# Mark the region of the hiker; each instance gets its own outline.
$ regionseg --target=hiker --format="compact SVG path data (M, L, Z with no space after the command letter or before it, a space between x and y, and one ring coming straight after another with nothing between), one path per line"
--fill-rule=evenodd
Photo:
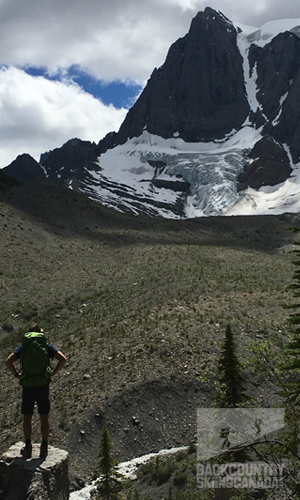
M29 331L23 337L21 345L14 350L7 358L5 362L8 368L15 377L19 379L19 382L22 387L22 404L21 411L23 415L23 426L25 441L25 446L22 450L22 453L25 458L31 458L32 452L32 445L31 441L32 433L32 418L35 401L37 403L38 411L40 416L42 440L40 448L40 458L46 458L48 451L49 427L49 413L50 409L49 386L52 376L56 375L65 364L67 360L63 353L51 344L47 343L47 339L41 327L37 324L33 324ZM50 359L54 358L59 361L53 371L50 366ZM20 358L21 369L21 373L15 369L14 363Z

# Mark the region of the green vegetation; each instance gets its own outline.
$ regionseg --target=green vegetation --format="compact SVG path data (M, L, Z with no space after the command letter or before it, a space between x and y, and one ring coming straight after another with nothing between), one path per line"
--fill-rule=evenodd
M279 393L283 398L280 403L285 405L285 427L272 435L271 430L249 445L239 445L233 452L229 450L210 460L211 463L246 462L262 463L271 470L275 478L284 463L284 472L283 481L273 489L229 489L221 491L221 497L214 491L195 489L196 467L196 459L182 453L162 459L157 457L155 461L150 461L139 469L137 485L129 490L128 499L133 498L147 500L154 497L153 491L167 499L212 499L224 497L234 500L254 500L258 498L268 500L278 495L290 499L298 499L300 494L299 471L300 462L299 453L300 446L299 417L300 382L299 384L300 366L299 358L300 350L300 315L299 311L300 285L300 243L296 242L295 259L292 264L297 267L293 275L293 283L288 287L292 292L295 302L284 307L294 312L287 318L291 328L289 340L285 345L283 352L279 353L269 340L257 345L250 343L246 348L253 358L249 360L248 366L254 366L259 360L261 371L266 378L273 378L281 389ZM217 381L215 385L216 392L212 398L216 406L232 408L247 404L247 397L245 393L245 381L240 373L243 367L237 356L235 340L229 323L226 328L225 338L221 346L221 351L216 364ZM150 489L154 482L158 487L166 484L168 491Z
M18 180L4 173L3 170L0 169L0 191L5 191L15 186L19 186L22 184Z
M97 496L97 500L123 500L119 493L123 486L121 482L122 475L117 470L117 460L112 455L112 441L106 425L104 425L102 431L101 440L99 444L99 453L97 467L99 474L99 478L96 484Z
M199 220L175 221L129 216L98 206L77 193L46 183L32 184L0 193L0 297L0 345L2 362L0 366L0 421L1 451L5 450L12 440L21 437L19 409L20 397L18 383L9 376L3 362L33 321L41 324L50 341L66 354L68 361L63 373L53 380L51 424L54 430L51 439L53 445L68 447L77 422L88 422L91 412L101 411L111 398L153 380L172 379L198 381L200 388L208 386L205 405L210 406L224 332L229 323L235 333L236 355L254 378L268 348L272 361L279 355L286 340L286 313L280 304L290 304L291 292L286 289L293 271L288 251L293 240L286 228L290 221L290 216L246 218L206 218ZM183 494L192 474L178 469L175 458L175 467L168 479L173 484L168 496ZM161 481L170 473L171 461L165 466L160 462L154 482ZM82 468L88 454L93 455L91 448L83 439L76 444L82 451ZM119 430L116 414L112 432L118 434ZM87 372L91 376L87 381L83 377Z
M293 251L295 258L291 261L294 266L293 281L289 286L289 289L292 290L292 295L294 299L293 303L287 305L286 309L292 311L288 318L289 326L290 324L291 333L288 341L284 347L284 353L285 357L281 367L286 376L290 376L287 382L281 384L285 390L282 393L286 400L287 405L299 406L300 398L300 305L299 301L300 293L300 248L299 250L300 242L296 241L295 243L296 247ZM297 227L293 229L297 232L300 231Z
M278 377L280 389L279 394L283 397L283 401L285 409L285 428L282 437L283 446L277 446L273 452L273 456L275 453L280 457L284 457L288 462L288 476L286 482L286 488L289 490L290 498L299 498L300 490L300 484L298 472L300 465L300 431L299 427L300 411L299 403L300 401L300 364L299 360L300 348L300 272L299 268L300 264L300 243L298 238L293 249L293 253L295 257L292 261L294 268L294 272L292 278L292 282L288 288L292 290L293 302L286 306L287 310L292 311L288 318L288 322L290 326L290 335L288 340L284 347L283 356L279 364L279 373ZM293 232L299 233L300 228L293 227Z
M189 448L185 451L181 451L175 454L164 457L157 457L140 466L137 473L137 480L133 483L128 483L125 491L127 500L135 499L144 500L149 500L155 498L165 498L169 500L175 499L179 500L196 499L208 499L207 494L199 491L196 485L196 454L194 449Z
M219 377L215 384L215 393L213 396L213 400L216 406L220 408L235 408L246 404L249 398L247 396L245 392L245 380L241 375L242 365L237 356L236 349L236 345L230 324L226 326L225 338L222 344L220 357L217 361L217 368L219 373Z

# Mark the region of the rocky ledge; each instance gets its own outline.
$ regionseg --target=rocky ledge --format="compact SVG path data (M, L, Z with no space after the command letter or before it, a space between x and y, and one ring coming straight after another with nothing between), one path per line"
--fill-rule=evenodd
M39 458L40 444L33 444L32 455L32 459L25 459L20 452L25 443L19 442L9 448L2 456L0 460L0 500L69 500L68 454L67 451L49 446L48 455L46 459Z

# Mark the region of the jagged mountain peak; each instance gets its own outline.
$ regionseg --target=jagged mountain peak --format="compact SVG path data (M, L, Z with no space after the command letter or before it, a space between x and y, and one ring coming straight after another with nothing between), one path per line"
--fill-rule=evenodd
M225 29L234 30L234 23L231 21L220 11L207 6L203 11L199 11L193 19L191 23L190 30L194 29L203 28L203 22L206 28L207 28L217 24L224 27Z
M21 182L27 181L40 176L44 176L45 174L44 170L40 164L33 158L29 154L23 153L25 154L20 155L9 165L3 169L4 173L11 176L15 178Z
M43 165L47 172L47 176L52 179L57 179L58 175L61 182L67 182L74 175L76 176L85 165L97 158L99 150L97 145L93 142L81 140L77 138L73 138L66 142L61 148L57 148L52 151L47 152L41 155L40 162Z
M211 9L206 9L193 19L189 32L170 47L164 64L159 68L154 70L144 90L138 100L128 113L117 135L117 143L122 144L128 139L140 136L144 130L167 139L177 135L187 142L206 141L223 138L234 128L239 129L249 113L249 107L245 94L242 58L236 43L236 30L232 24L230 29L226 18Z
M47 176L82 192L98 202L124 211L169 217L195 217L199 216L247 213L278 213L300 210L300 62L300 19L269 22L259 28L236 24L214 9L209 7L195 16L187 34L172 44L161 67L154 69L142 93L127 115L119 130L108 134L98 144L72 139L61 147L42 155L40 162Z

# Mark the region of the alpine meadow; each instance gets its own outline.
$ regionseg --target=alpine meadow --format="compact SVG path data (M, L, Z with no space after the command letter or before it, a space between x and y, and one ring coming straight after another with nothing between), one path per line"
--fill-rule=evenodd
M22 436L20 406L20 387L4 366L5 357L20 343L21 336L34 320L41 324L50 341L66 354L69 363L52 382L51 443L69 451L71 483L74 489L95 476L97 454L103 423L107 425L118 461L175 446L187 445L195 439L197 407L211 407L217 373L217 363L226 327L229 323L235 335L237 354L244 368L243 375L247 380L247 394L254 398L255 405L272 407L278 401L276 379L267 373L265 362L275 363L289 335L287 312L283 306L291 302L291 292L287 290L293 275L291 252L295 237L287 228L299 224L298 215L242 217L215 217L186 220L171 220L123 214L97 204L86 197L49 181L40 179L0 192L1 295L0 329L1 355L1 452ZM35 418L36 434L38 422Z

